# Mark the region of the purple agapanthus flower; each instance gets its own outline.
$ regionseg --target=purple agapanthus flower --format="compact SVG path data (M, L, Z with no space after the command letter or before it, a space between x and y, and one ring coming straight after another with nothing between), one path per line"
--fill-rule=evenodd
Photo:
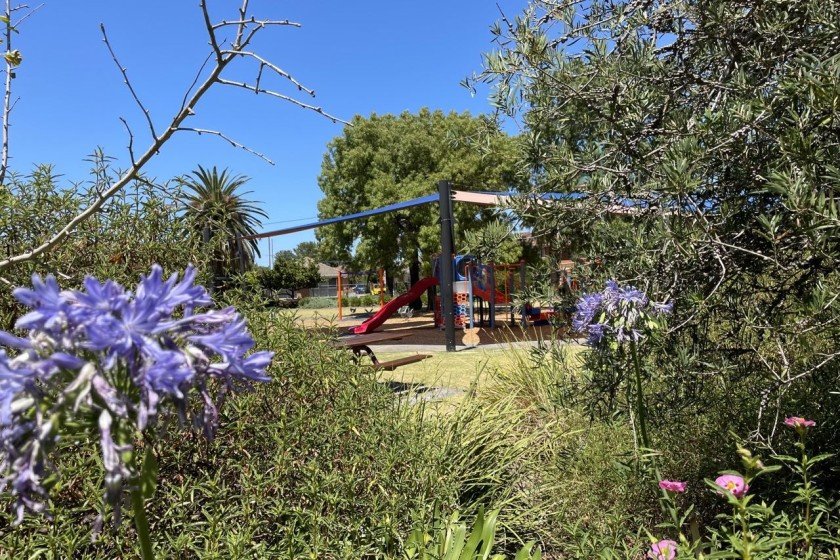
M164 277L162 269L155 265L132 292L115 282L87 278L79 291L61 291L54 277L33 276L32 288L17 288L13 295L30 310L17 321L16 328L26 332L26 337L0 331L0 344L18 353L13 357L0 349L0 491L10 491L16 497L18 522L26 511L43 512L48 494L42 483L51 468L46 457L66 423L53 421L80 413L79 418L97 418L91 429L98 431L105 471L105 495L118 520L123 483L137 476L137 465L124 463L132 445L118 442L132 441L134 432L150 430L167 402L184 418L193 410L192 424L212 437L218 421L218 405L232 388L255 381L269 381L266 371L274 354L270 352L250 352L255 345L243 318L233 309L212 309L212 301L204 287L195 284L196 269L188 267L183 276ZM200 394L200 406L190 406L189 400L194 393Z
M615 280L608 280L601 292L584 294L578 301L572 323L574 330L586 334L590 344L596 346L606 341L613 341L619 344L631 342L638 343L647 335L650 328L650 320L672 313L673 302L664 303L652 302L643 291L633 286L621 287Z

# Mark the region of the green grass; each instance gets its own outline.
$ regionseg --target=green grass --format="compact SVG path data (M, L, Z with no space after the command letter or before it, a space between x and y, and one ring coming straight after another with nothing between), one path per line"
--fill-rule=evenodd
M520 349L486 349L476 348L453 353L443 352L435 352L431 358L401 367L393 371L382 371L379 376L380 380L386 380L437 387L444 387L467 390L474 385L480 390L491 378L497 370L510 365L516 354L525 353ZM380 361L392 360L416 354L418 352L376 352Z

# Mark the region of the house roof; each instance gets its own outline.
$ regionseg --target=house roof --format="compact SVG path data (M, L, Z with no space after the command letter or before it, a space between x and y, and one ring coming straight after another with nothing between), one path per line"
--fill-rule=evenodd
M321 277L326 278L338 278L339 274L344 272L344 269L340 267L334 267L324 263L318 263L318 271Z

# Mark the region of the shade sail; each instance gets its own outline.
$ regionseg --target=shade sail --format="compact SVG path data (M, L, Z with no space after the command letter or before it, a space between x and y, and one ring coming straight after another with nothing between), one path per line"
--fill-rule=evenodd
M242 237L246 240L251 239L259 239L283 235L307 230L348 221L356 220L409 208L437 202L440 199L438 194L425 196L361 212L327 219L282 229L270 231L250 236Z

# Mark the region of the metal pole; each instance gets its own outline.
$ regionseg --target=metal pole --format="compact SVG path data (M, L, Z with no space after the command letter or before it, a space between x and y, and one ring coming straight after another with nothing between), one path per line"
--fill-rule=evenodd
M495 264L491 262L488 267L488 291L490 295L488 304L489 308L488 312L489 318L489 328L495 328L496 310L496 293L495 270Z
M523 259L520 263L520 291L524 293L525 291L526 273L525 262ZM527 316L524 301L522 307L521 320L521 324L522 328L527 328Z
M441 236L440 279L442 312L445 329L446 349L449 353L456 350L455 337L453 289L454 276L453 263L454 246L453 235L451 185L448 181L439 181L438 186L440 196L439 201Z
M340 268L338 269L337 284L337 293L338 315L338 319L339 321L343 319L342 296L342 272Z

